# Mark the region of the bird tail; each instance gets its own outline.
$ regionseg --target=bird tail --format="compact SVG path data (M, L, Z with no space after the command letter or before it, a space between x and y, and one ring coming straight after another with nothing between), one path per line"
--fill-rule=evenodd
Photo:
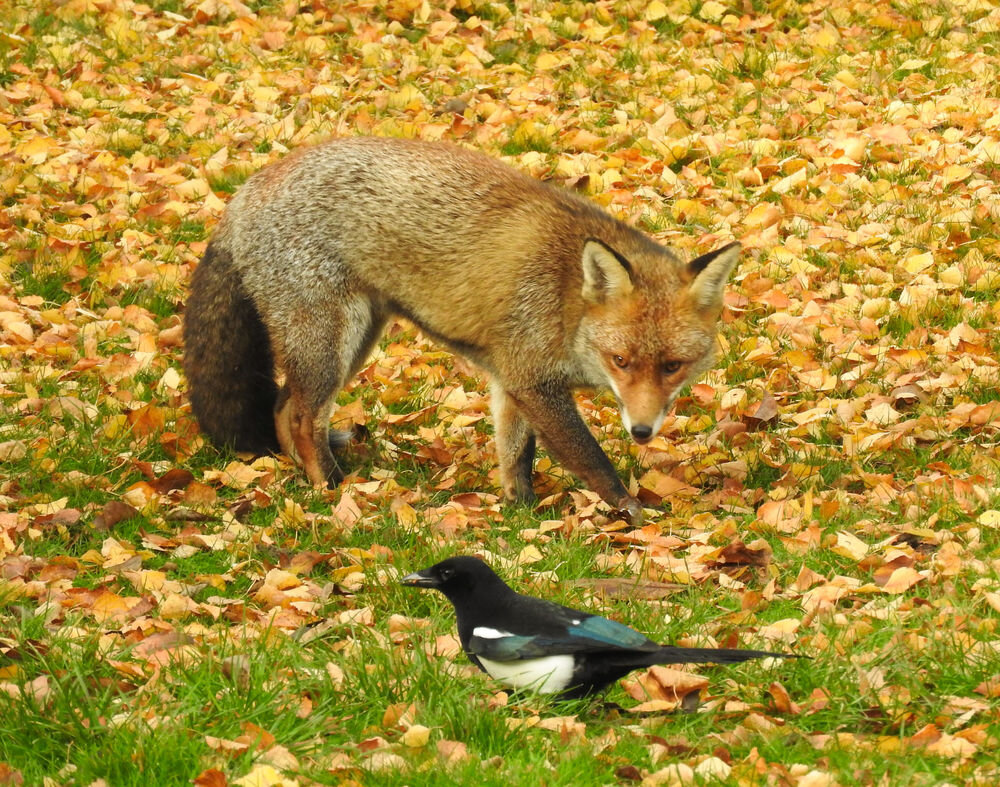
M649 664L716 663L737 663L753 659L770 657L779 658L803 658L794 654L757 650L735 649L685 648L665 646L650 655Z

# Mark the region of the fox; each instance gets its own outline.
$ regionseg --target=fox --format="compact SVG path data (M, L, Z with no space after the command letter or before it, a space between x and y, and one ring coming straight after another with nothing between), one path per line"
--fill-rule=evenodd
M338 138L297 149L253 174L233 195L193 273L184 318L184 364L192 411L201 429L215 443L258 454L282 452L298 462L313 485L338 485L345 476L335 456L346 437L329 426L338 391L362 368L390 319L404 317L430 338L488 372L500 484L506 501L531 503L537 441L621 516L639 526L644 513L577 410L574 391L609 389L618 402L623 426L636 444L647 444L656 436L681 389L713 365L725 286L741 252L738 241L688 260L578 194L530 176L494 158L453 143L359 136Z

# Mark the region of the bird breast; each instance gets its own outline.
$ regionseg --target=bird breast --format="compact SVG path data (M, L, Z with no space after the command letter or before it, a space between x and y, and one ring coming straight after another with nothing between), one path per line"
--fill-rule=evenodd
M530 659L503 662L493 661L481 656L477 657L485 670L489 675L500 682L517 690L529 688L542 694L558 693L566 689L572 680L574 669L574 659L572 655L562 654Z

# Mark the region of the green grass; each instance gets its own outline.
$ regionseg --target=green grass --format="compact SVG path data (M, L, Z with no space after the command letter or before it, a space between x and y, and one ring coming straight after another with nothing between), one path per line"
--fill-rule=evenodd
M11 219L0 219L0 444L20 441L0 463L0 764L29 784L186 784L214 768L232 785L269 761L290 783L389 785L630 784L673 764L693 768L715 756L733 770L715 781L697 770L692 784L797 784L811 771L816 784L996 784L999 700L983 684L1000 674L995 645L1000 531L983 512L999 510L996 422L961 421L962 408L998 400L997 293L972 277L996 269L994 163L987 160L999 53L983 6L807 4L759 0L720 9L700 1L656 5L473 1L404 8L250 1L246 8L165 0L131 6L9 2L0 11L1 200ZM611 396L583 402L586 420L629 485L654 471L690 486L653 503L646 529L634 531L592 512L581 484L541 449L537 505L500 505L485 378L398 324L339 403L362 406L367 436L341 457L352 481L335 490L314 490L290 462L256 463L263 476L242 476L252 459L206 442L191 417L176 330L199 251L220 220L210 198L162 210L179 181L198 177L227 200L264 160L326 133L441 137L537 168L571 165L592 175L588 190L688 259L733 237L746 247L721 324L726 348L703 380L715 393L687 390L656 444L643 450L626 441ZM565 702L534 696L507 697L463 656L435 653L455 632L454 612L442 595L399 586L398 576L454 554L486 553L516 589L610 616L664 642L705 640L794 651L812 659L695 668L710 681L698 712L631 714L637 700L616 684L599 700ZM715 552L739 542L771 553L765 566L721 565ZM178 467L194 474L187 488L147 495L149 482ZM124 499L141 510L106 530L96 520L106 504ZM888 560L921 576L898 594L883 592ZM462 387L470 402L462 412L432 406L442 385ZM421 108L389 106L385 95L412 83L428 100ZM866 140L856 167L840 168L835 149L853 135ZM639 580L639 587L601 596L579 579ZM579 151L563 140L577 128L603 137L599 151ZM783 218L765 229L746 222L758 204L776 206ZM761 425L748 416L767 392L778 402L779 415ZM955 345L950 332L965 324L980 334L985 350ZM902 413L896 424L872 424L864 414L887 402ZM916 276L902 265L913 249L932 253L934 265ZM917 405L896 402L893 392L915 383L927 396ZM787 193L776 186L796 162L808 177ZM468 103L462 121L437 111L453 94ZM54 414L61 396L79 399L89 415ZM703 207L680 227L673 208L683 198ZM429 728L426 746L403 742L409 722ZM607 167L626 185L601 193L599 177ZM860 320L870 298L888 299L876 318ZM943 185L938 178L952 164L972 173ZM63 243L82 214L86 243ZM831 389L813 388L816 369L838 377ZM938 288L951 264L970 278ZM467 756L446 762L448 742L462 743ZM972 211L970 220L940 218L958 206ZM797 416L824 406L824 416L800 425ZM721 402L738 387L747 397L724 409ZM566 60L538 70L543 52ZM661 151L690 136L677 157ZM414 423L389 420L430 409ZM788 256L816 266L793 271Z

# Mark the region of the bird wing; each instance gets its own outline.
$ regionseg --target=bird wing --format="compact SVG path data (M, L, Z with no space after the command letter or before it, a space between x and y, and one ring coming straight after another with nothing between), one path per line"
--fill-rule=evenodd
M549 602L532 609L524 608L525 615L511 627L514 631L481 626L473 629L467 643L468 653L495 661L514 661L566 654L608 652L620 650L657 650L659 646L638 632L620 623Z
M601 616L592 615L588 617L575 619L568 627L568 636L581 640L589 649L599 649L600 643L614 648L639 649L658 646L656 644L634 629Z
M567 653L565 649L554 648L551 641L547 642L537 637L529 636L520 636L508 633L501 637L481 636L474 632L468 642L467 651L472 655L498 662L506 662L539 658L549 655Z

